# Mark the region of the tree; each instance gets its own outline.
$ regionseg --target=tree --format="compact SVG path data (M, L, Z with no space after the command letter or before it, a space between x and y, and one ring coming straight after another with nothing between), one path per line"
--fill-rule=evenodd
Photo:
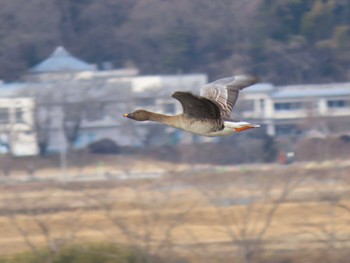
M42 104L39 108L38 105L35 110L35 117L34 115L35 123L35 130L37 134L38 145L39 149L40 155L43 156L46 154L48 146L49 146L50 135L51 123L51 115L50 108L49 106L45 107Z
M53 263L61 251L68 245L73 243L80 228L83 214L82 211L72 214L69 216L65 217L65 228L57 231L57 224L55 227L54 221L55 214L65 210L65 206L51 206L50 201L52 202L55 198L55 194L60 193L59 189L54 189L58 191L47 192L36 198L35 202L30 202L26 197L26 193L21 193L15 186L12 192L7 192L8 203L6 209L7 213L6 214L10 223L16 230L26 245L35 256L43 262ZM42 250L40 245L32 234L33 230L37 232L40 237L43 238L44 242L48 249L48 253ZM27 222L23 221L22 217L23 214L27 216Z
M66 140L68 144L68 151L71 151L79 135L80 130L82 122L85 116L86 111L88 106L88 102L84 101L78 101L76 102L63 102L60 106L62 107L63 115L62 124L63 130Z
M219 0L214 3L208 0L178 1L174 2L159 0L120 0L80 1L36 0L30 4L22 0L7 1L1 0L0 5L1 28L0 33L0 78L11 80L18 78L25 70L42 60L55 46L64 45L85 60L100 65L107 61L120 68L131 60L144 74L187 72L207 72L212 79L236 72L253 72L266 76L267 81L283 83L319 82L337 79L348 80L348 74L345 69L349 60L344 29L349 23L350 11L349 2L342 0L263 0L237 1ZM342 37L343 48L337 48L336 53L320 47L339 41Z
M188 202L171 213L164 212L170 208L169 204L176 200L176 194L171 191L164 191L160 192L150 191L149 187L156 187L157 183L156 181L146 184L129 181L124 186L123 190L128 192L131 203L129 203L135 211L139 211L138 215L132 223L125 215L125 203L123 199L116 200L114 196L114 191L103 192L103 194L94 192L90 193L86 191L86 197L90 205L99 207L103 212L107 220L112 224L112 228L118 231L119 235L109 234L115 231L110 231L105 233L109 240L119 243L121 239L123 240L136 251L139 251L141 256L136 262L154 263L152 255L167 255L169 262L176 255L175 248L173 241L175 231L186 223L186 217L192 210L195 206L196 202ZM131 178L130 172L130 164L125 163L122 171ZM144 261L140 259L145 256ZM100 227L96 226L97 230Z
M322 172L322 169L318 173L318 178L320 175L324 178L322 183L319 179L315 178L312 186L313 190L314 200L318 201L323 206L313 210L313 215L310 217L308 205L305 203L304 214L302 214L303 220L300 224L295 225L303 234L309 235L320 243L321 247L320 258L321 256L326 263L340 263L344 262L344 258L347 258L349 249L348 236L344 234L350 223L348 217L350 210L347 194L347 187L349 186L349 182L347 174L347 169L337 166L333 168L328 172Z
M0 78L7 80L12 80L16 78L30 67L39 62L41 58L51 51L52 45L56 45L59 41L57 28L58 18L58 14L52 1L35 0L30 3L22 0L9 1L3 0L0 3L0 22L1 26L0 31Z
M304 15L301 27L301 31L311 42L316 41L322 39L328 38L330 35L334 26L334 17L332 14L333 5L332 1L325 1L318 0L314 2L311 10ZM321 26L322 30L316 30Z
M301 23L306 12L311 9L314 0L293 0L289 1L273 0L264 0L262 3L262 11L265 19L267 19L264 25L265 27L264 29L267 34L274 39L280 41L287 42L289 38L295 36L300 35L301 27Z
M251 263L255 262L262 257L265 245L264 240L269 231L278 210L288 197L300 184L305 178L294 178L290 177L278 178L269 174L260 174L248 179L244 180L237 178L237 182L232 181L224 183L225 179L220 183L226 186L218 187L217 186L205 189L198 189L203 195L214 207L219 222L217 231L225 233L228 237L229 242L231 246L237 248L240 262ZM240 186L238 191L237 185Z

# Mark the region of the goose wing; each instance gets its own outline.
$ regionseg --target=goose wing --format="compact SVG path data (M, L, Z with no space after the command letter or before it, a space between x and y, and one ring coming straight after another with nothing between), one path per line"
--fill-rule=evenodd
M181 103L183 110L184 114L190 117L201 119L221 119L221 113L219 107L212 101L210 99L194 95L192 93L188 92L179 92L177 91L171 96L176 99Z
M255 84L259 80L255 77L250 75L237 75L234 76L223 78L207 84L202 87L200 95L208 99L214 101L218 105L221 112L221 117L226 118L230 118L231 113L234 106L238 98L239 91L251 85Z

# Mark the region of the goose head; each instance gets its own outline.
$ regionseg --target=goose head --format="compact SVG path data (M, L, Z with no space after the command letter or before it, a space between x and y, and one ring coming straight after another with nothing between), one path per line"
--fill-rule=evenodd
M150 120L150 118L152 114L151 112L144 110L137 110L131 113L127 113L123 114L123 116L137 121L145 121Z

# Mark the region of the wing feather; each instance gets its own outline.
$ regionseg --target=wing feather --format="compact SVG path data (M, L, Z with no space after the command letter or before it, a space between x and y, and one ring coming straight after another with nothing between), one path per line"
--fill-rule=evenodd
M221 113L222 118L229 118L232 112L232 110L238 98L239 91L251 85L256 83L258 79L256 77L249 75L239 75L223 78L207 84L202 87L200 95L206 98L215 102L219 106Z
M190 117L201 119L219 119L221 118L221 114L220 109L212 100L202 97L196 96L189 92L176 92L171 96L174 98L178 100L181 104L182 105L184 114L185 114Z

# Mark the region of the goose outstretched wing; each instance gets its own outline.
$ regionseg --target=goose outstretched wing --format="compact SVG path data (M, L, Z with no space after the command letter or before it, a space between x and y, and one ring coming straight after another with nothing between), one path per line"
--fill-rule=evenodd
M202 97L191 94L193 93L187 92L181 92L177 91L171 96L174 98L178 100L181 104L183 108L183 113L186 115L190 117L201 119L220 119L221 117L221 113L219 107L212 100Z
M219 107L221 114L221 118L230 118L231 113L234 106L238 98L239 91L251 85L255 84L259 80L255 77L250 75L235 75L237 76L226 77L207 84L202 87L200 96L208 99L214 102Z

